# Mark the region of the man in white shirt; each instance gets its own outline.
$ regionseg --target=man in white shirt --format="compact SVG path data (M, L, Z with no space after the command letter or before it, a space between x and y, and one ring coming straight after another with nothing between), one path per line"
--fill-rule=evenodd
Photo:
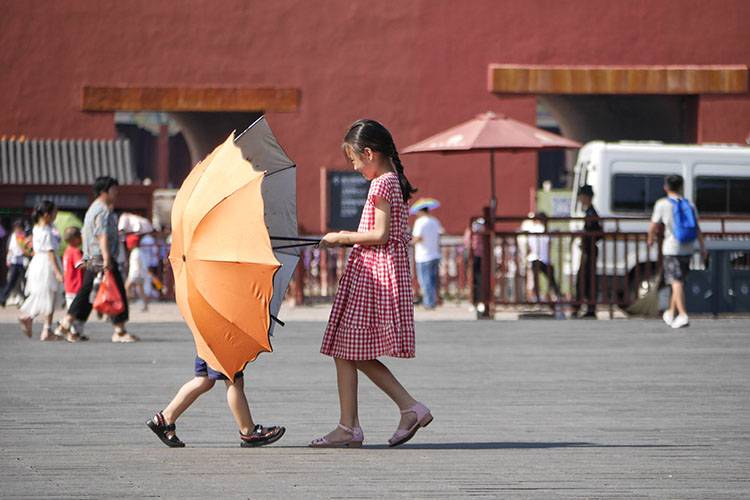
M685 305L684 282L688 274L690 261L694 252L695 240L699 243L701 254L705 256L705 249L703 236L698 225L698 218L696 209L691 203L683 198L681 194L683 183L682 177L675 175L666 176L664 189L668 197L661 198L655 203L648 232L647 242L649 247L653 244L660 224L664 225L664 237L662 245L664 279L667 285L671 285L672 293L669 306L663 315L664 321L673 328L680 328L690 325ZM674 218L674 212L681 202L691 209L694 225L694 239L680 241L675 234L676 230Z
M437 304L438 273L441 256L440 247L440 236L443 232L443 228L438 220L430 214L428 209L424 208L417 213L417 218L414 224L412 234L415 247L415 258L417 269L417 275L422 293L422 304L427 309L434 309Z

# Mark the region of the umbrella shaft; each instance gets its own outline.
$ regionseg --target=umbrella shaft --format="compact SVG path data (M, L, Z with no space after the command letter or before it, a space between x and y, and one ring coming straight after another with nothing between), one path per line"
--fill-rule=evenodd
M285 241L299 241L316 242L316 243L320 241L320 239L316 238L293 237L270 236L271 241L272 240Z
M283 249L300 247L317 245L320 241L316 241L312 242L308 242L295 244L276 246L277 247L272 247L272 250L278 250Z

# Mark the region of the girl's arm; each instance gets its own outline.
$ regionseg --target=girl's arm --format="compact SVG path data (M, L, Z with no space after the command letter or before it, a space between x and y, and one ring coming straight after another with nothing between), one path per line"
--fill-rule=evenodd
M376 246L385 244L388 240L390 232L390 205L384 198L378 197L375 200L375 222L373 230L365 232L349 232L343 231L339 233L329 233L325 235L321 241L320 246L327 247L358 244L365 246Z

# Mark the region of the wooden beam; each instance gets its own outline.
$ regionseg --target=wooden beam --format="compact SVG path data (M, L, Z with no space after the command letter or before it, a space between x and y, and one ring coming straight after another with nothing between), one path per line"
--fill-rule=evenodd
M488 70L488 84L490 92L504 94L677 94L685 95L706 94L742 94L748 92L748 65L674 66L562 66L491 64Z
M128 86L84 86L82 94L82 111L137 111L212 112L295 112L299 109L300 89L290 88L207 87L150 87Z

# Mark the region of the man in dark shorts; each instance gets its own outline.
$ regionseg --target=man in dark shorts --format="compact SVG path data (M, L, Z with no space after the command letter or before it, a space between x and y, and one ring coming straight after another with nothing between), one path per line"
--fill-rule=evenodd
M672 290L670 304L663 316L665 323L673 328L679 328L689 326L689 321L685 305L684 283L689 271L690 261L694 252L695 242L699 243L701 254L705 256L705 249L703 237L697 224L698 219L695 207L690 203L696 223L696 240L680 242L675 235L673 210L675 202L683 199L682 194L683 181L680 176L670 175L665 178L664 190L668 196L660 199L655 203L648 232L648 243L649 247L653 244L660 225L664 226L664 237L662 245L664 279L666 284L671 286Z

